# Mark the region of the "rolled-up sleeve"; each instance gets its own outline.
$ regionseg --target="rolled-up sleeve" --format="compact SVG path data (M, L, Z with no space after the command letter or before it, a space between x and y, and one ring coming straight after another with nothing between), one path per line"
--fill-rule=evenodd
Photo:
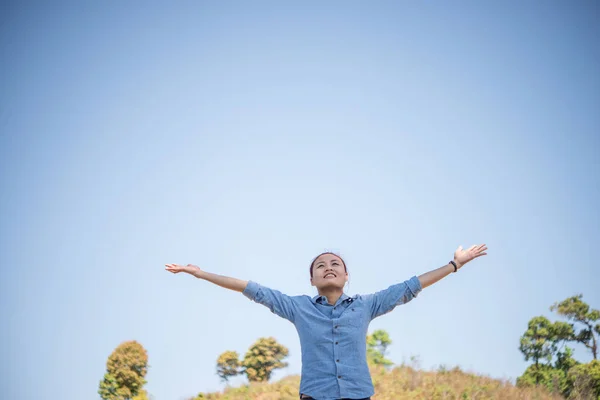
M384 290L365 296L365 303L369 306L371 313L371 319L378 317L391 311L398 306L407 303L417 296L422 289L421 283L418 278L415 276L408 280L391 286Z
M251 300L255 302L263 305L270 309L275 314L292 322L294 322L295 309L296 307L293 298L278 291L263 286L250 280L242 293Z

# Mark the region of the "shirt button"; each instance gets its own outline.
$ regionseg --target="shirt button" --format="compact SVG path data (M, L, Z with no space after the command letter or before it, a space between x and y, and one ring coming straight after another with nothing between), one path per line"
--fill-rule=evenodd
M337 346L338 342L338 341L336 341L335 343Z
M335 327L336 329L339 328L339 325L336 325Z
M336 358L336 362L339 362L341 360L337 359Z
M342 378L339 374L338 377L338 379L341 379Z
M355 311L354 307L353 309L352 307L352 311Z

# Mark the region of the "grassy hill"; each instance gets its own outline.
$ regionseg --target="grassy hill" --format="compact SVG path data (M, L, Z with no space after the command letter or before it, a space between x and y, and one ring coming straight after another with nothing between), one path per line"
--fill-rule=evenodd
M549 394L541 389L527 389L517 388L509 382L463 372L457 368L450 370L441 369L436 372L420 370L409 366L400 366L388 371L380 367L374 367L371 371L376 393L372 400L489 400L493 399L502 400L562 400L562 397ZM299 376L289 376L277 382L271 383L256 383L233 388L227 388L223 393L201 393L194 400L204 399L209 400L298 400Z

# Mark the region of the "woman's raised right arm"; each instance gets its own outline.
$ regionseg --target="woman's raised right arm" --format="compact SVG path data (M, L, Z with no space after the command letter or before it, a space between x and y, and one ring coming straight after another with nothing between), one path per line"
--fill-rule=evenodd
M190 264L184 266L176 264L165 264L167 271L177 274L177 273L182 272L187 273L197 278L205 280L224 288L239 292L243 292L249 282L234 278L228 277L207 272L202 270L197 266Z
M198 278L206 280L222 287L242 293L251 300L267 307L274 313L284 318L294 322L296 311L296 306L292 298L278 291L264 287L252 281L245 281L229 277L219 275L207 272L194 265L189 264L186 266L175 264L165 264L167 271L174 273L185 272Z

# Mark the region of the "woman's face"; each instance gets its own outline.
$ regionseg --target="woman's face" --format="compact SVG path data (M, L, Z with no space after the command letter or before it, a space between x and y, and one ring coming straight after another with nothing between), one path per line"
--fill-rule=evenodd
M343 288L348 279L348 275L343 262L339 257L333 254L322 254L317 258L313 264L312 271L311 284L319 289L330 288Z

